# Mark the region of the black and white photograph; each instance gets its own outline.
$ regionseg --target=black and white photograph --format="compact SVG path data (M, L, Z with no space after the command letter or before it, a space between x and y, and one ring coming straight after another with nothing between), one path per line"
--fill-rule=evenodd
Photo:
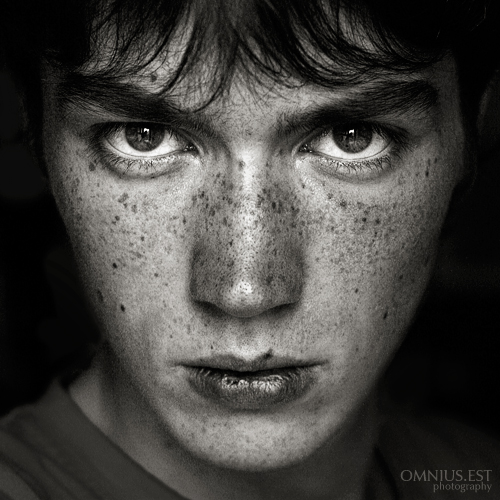
M486 0L3 0L0 7L0 500L499 500L500 492L500 1Z

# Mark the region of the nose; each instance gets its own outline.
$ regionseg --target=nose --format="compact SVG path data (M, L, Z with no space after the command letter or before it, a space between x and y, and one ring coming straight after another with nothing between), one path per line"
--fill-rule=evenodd
M253 166L239 161L209 194L202 193L199 215L200 223L192 259L190 290L192 298L195 302L213 306L228 315L240 318L249 318L293 304L300 300L303 278L302 251L297 229L297 215L299 211L288 183L282 179L273 185L269 175L263 175Z

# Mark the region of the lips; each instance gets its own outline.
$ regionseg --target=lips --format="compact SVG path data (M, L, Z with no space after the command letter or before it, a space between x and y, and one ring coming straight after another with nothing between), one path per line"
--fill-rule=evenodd
M251 361L244 360L230 356L220 356L201 361L194 366L186 366L189 384L197 394L217 404L234 409L247 410L255 410L264 409L292 402L303 396L311 387L316 379L313 365L300 363L296 360L274 358L269 360L264 357Z

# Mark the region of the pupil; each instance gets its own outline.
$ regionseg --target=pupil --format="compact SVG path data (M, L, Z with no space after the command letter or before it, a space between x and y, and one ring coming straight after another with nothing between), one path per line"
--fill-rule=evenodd
M368 148L372 141L373 135L372 131L367 127L357 126L359 127L351 127L338 130L333 132L333 137L337 146L345 152L353 154L358 153Z
M131 124L133 125L127 125L125 133L128 144L133 148L139 151L146 152L156 149L161 143L165 135L164 127L158 126L140 126Z

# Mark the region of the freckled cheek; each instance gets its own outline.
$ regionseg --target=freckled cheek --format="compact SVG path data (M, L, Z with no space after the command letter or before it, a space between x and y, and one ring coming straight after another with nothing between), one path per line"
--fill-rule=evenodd
M336 338L337 345L342 346L347 358L358 351L360 356L374 347L396 343L407 328L424 291L430 274L436 251L439 234L453 186L444 175L428 185L424 177L422 183L400 183L397 189L377 192L377 196L360 195L358 190L355 197L350 191L338 192L324 203L324 209L316 212L308 227L307 268L307 281L304 293L305 302L315 305L310 309L326 331Z
M186 279L189 252L186 251L188 236L189 215L179 207L172 207L162 202L162 196L152 196L151 185L147 185L142 191L129 182L112 179L105 173L100 172L99 167L89 171L87 163L76 161L71 164L66 163L53 177L52 181L59 207L70 236L89 297L96 309L121 318L140 318L146 305L151 309L160 309L170 302L177 304L180 300L171 300L172 295L182 293ZM163 187L158 186L160 193Z

